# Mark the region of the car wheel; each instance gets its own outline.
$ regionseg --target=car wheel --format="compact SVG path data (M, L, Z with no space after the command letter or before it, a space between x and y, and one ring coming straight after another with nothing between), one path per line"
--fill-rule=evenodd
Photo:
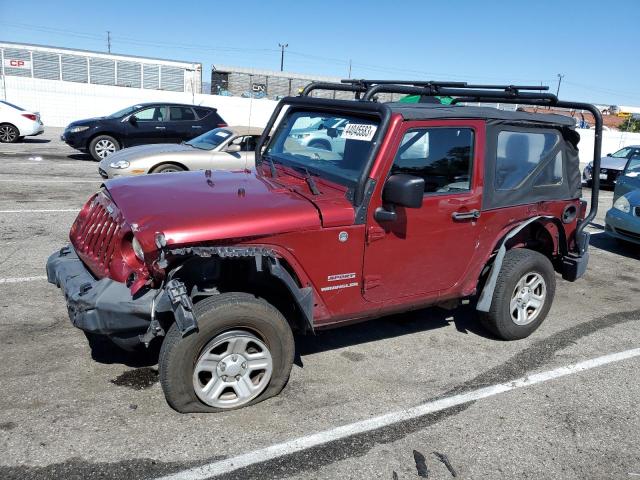
M19 137L19 131L13 124L4 124L0 125L0 143L13 143L18 141Z
M182 413L205 412L214 412L245 407L274 396L282 390L289 377L294 357L295 347L292 331L282 314L274 307L265 301L244 293L225 293L206 298L195 305L194 310L198 324L197 332L183 337L175 323L170 327L161 349L159 363L161 385L167 401L172 408Z
M103 159L112 153L119 150L120 146L117 140L110 136L106 135L98 135L91 141L89 147L89 151L94 160L99 161Z
M308 146L312 148L323 149L323 150L332 151L331 146L328 142L320 140L314 140L310 142L309 142Z
M513 340L526 338L538 328L546 317L553 301L555 293L555 274L553 266L548 258L539 252L522 248L515 248L506 253L496 284L492 299L490 311L481 315L482 324L491 332L503 340Z
M586 183L586 187L591 188L592 188L593 184L593 181L591 180L587 180Z
M164 173L181 172L187 170L181 166L174 164L165 164L157 167L152 170L151 173Z

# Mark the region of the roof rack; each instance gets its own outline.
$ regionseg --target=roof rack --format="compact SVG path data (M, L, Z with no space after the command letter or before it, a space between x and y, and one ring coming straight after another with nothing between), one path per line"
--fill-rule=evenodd
M338 83L314 82L306 86L300 96L307 96L314 90L346 91L355 93L355 100L364 102L376 100L376 95L382 93L395 93L409 95L453 97L453 105L463 102L502 103L554 107L587 111L593 114L595 135L593 157L592 190L590 211L583 221L577 226L576 237L579 253L584 254L588 248L589 234L583 230L596 217L598 206L603 122L601 112L592 104L578 102L562 101L553 93L548 93L549 86L472 84L465 82L398 80L345 79Z

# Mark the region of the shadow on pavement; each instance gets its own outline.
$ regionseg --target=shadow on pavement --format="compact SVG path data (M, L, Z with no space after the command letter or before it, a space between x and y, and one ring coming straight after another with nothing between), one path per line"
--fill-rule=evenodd
M83 153L73 153L75 154L71 154L67 155L67 158L74 160L89 161L94 162L94 161L93 157L89 154Z
M51 141L50 139L34 138L30 138L26 137L19 143L32 144L50 143Z
M632 243L619 240L609 236L603 232L591 234L590 240L590 244L592 247L607 251L628 258L640 260L640 246Z
M103 335L93 335L85 332L91 352L91 356L94 361L105 364L122 364L131 367L136 368L153 366L157 364L160 350L161 342L157 341L151 343L148 349L143 346L134 351L127 351L120 348Z

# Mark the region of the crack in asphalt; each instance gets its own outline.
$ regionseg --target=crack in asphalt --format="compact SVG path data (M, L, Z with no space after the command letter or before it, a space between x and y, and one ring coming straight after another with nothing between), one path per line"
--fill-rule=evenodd
M368 432L359 434L254 465L217 477L225 480L278 479L303 472L316 471L325 466L350 458L363 456L377 445L392 443L466 410L476 402L468 403ZM502 363L451 389L438 397L428 399L431 401L477 389L486 386L525 376L529 372L549 363L557 352L575 343L579 339L604 329L640 319L640 309L631 311L611 313L563 330L548 338L540 339ZM101 480L127 478L131 480L145 480L224 459L224 456L186 463L164 462L148 459L125 460L109 463L93 463L76 458L43 467L22 466L0 466L0 479L15 480L26 478L37 480L49 480L59 478L74 480Z

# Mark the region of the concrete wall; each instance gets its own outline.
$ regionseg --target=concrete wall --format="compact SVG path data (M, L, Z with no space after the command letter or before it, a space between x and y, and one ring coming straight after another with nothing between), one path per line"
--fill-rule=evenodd
M640 145L640 133L630 133L611 130L603 132L602 150L602 157L609 153L613 153L623 147L629 145ZM585 164L593 160L594 136L595 133L593 129L579 129L580 136L579 151L581 164Z
M111 114L120 109L137 103L162 101L211 106L217 108L221 116L231 125L265 126L277 102L266 99L253 99L185 93L99 85L7 76L5 80L6 88L6 100L28 110L40 112L45 126L63 127L75 120ZM5 88L0 84L0 92ZM0 94L0 99L5 99L4 95Z

